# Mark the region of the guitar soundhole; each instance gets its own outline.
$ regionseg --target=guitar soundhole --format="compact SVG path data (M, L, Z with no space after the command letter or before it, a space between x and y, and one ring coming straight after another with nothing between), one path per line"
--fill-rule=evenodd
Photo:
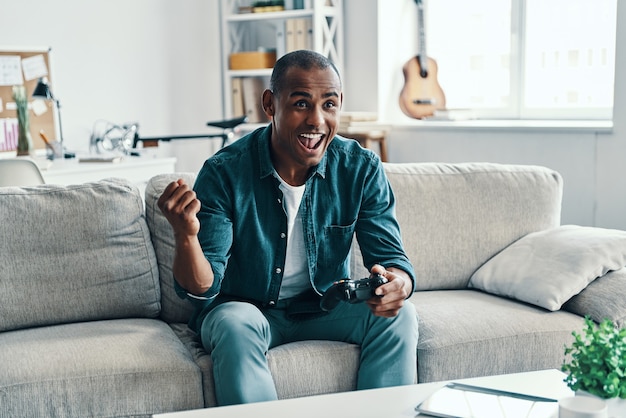
M413 102L413 104L420 105L435 105L435 100L433 99L414 99Z

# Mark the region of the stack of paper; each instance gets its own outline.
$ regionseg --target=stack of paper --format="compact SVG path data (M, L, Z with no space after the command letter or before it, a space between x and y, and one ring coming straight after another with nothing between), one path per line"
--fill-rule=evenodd
M339 131L346 132L353 130L350 128L365 128L370 127L377 124L378 118L377 113L373 112L342 112L340 115Z
M437 120L471 120L477 118L475 111L471 109L442 109L440 110L435 110L433 115L426 119Z

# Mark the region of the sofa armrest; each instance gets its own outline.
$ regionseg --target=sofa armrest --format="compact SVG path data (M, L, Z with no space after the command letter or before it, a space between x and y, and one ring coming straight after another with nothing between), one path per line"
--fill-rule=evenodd
M172 269L175 245L173 231L168 221L158 207L157 202L163 191L170 182L182 179L189 185L194 185L196 175L193 173L180 172L176 173L166 173L158 175L150 179L145 190L146 219L154 247L158 267L161 293L161 318L169 323L187 323L194 310L193 306L187 299L182 299L176 294Z
M626 326L626 267L621 269L609 272L603 276L598 278L592 282L581 292L567 301L563 306L562 309L582 316L589 315L594 321L599 322L606 318L610 319L615 325L621 328Z

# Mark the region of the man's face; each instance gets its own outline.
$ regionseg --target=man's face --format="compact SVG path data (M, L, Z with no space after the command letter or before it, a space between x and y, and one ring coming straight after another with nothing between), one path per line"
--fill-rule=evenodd
M310 168L316 166L320 161L337 131L342 100L342 95L339 77L332 68L320 69L316 68L307 70L295 67L288 70L286 76L287 82L276 95L268 91L264 93L263 100L265 111L272 119L272 148L274 164L281 177L288 181L286 177L307 174Z

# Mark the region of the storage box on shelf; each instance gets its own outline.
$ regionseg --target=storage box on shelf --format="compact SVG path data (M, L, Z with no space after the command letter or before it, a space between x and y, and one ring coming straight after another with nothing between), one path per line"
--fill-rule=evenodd
M272 68L276 60L276 51L265 52L261 51L248 51L244 52L232 53L229 57L229 68L232 70L242 70L266 68Z

